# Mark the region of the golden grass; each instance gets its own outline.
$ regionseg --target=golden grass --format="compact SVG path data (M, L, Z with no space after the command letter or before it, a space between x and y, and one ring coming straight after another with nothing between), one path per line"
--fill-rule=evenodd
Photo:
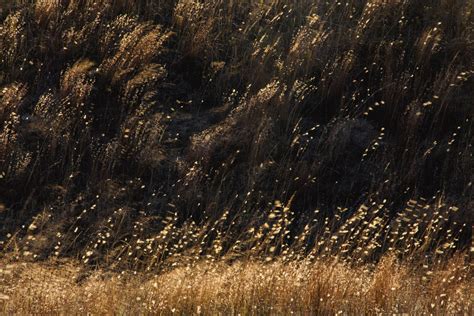
M251 0L247 1L149 0L0 0L0 261L0 313L39 314L294 314L472 314L472 270L474 209L473 160L474 2L458 0L348 0L343 3L319 0Z
M415 267L397 263L393 257L388 256L376 266L350 267L337 261L303 261L284 262L278 261L267 264L241 261L230 265L222 262L202 262L192 266L178 268L156 275L134 273L130 271L120 273L84 270L81 266L70 263L25 263L3 264L0 274L0 312L7 314L90 314L94 315L113 314L131 315L146 314L166 315L170 314L241 315L333 315L343 314L360 315L401 314L468 315L472 313L474 294L471 271L461 258L454 259L445 265L431 268Z

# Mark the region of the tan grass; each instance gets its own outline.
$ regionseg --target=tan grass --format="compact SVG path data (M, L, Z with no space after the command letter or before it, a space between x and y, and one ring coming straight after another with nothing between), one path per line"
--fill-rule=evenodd
M350 0L344 1L290 0L79 0L0 0L0 257L8 267L0 267L0 313L185 314L472 314L473 177L474 45L474 2L459 0Z
M217 262L203 262L192 266L173 269L160 275L106 272L100 270L88 272L70 263L14 264L2 266L0 292L0 312L22 314L126 314L130 315L145 314L166 315L170 314L241 315L323 315L346 314L355 315L398 314L469 315L473 310L474 288L470 278L470 272L460 258L453 260L445 266L436 267L428 271L396 263L392 257L386 257L378 266L350 267L336 261L324 261L276 262L268 264L242 261L231 265Z

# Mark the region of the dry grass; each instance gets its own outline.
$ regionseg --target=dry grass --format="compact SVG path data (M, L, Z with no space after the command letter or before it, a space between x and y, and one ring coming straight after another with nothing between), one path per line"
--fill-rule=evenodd
M194 313L200 305L203 313L338 313L466 313L470 312L474 216L473 156L474 78L474 2L465 0L350 0L339 2L317 0L283 1L111 0L49 1L0 0L0 257L14 264L3 311L36 312L85 312L97 298L98 313L146 313L152 300L165 305L152 311ZM62 275L76 270L101 271L77 284ZM125 285L104 271L134 271L148 274L131 277ZM39 271L52 273L59 282L49 296ZM150 274L155 274L159 286L149 300L143 292L151 291ZM55 268L47 262L68 259L77 266ZM30 276L34 278L29 285L9 288ZM143 302L129 299L139 295Z
M0 287L0 312L24 314L125 314L129 315L152 314L258 315L320 315L349 314L354 315L399 314L470 315L473 309L474 287L469 278L470 271L466 267L461 258L454 259L444 266L431 269L421 267L417 268L397 264L393 257L387 257L376 266L352 268L336 261L325 261L277 262L266 264L251 262L241 262L230 265L220 263L204 262L156 275L95 271L85 274L80 267L72 264L23 264L3 265L0 275L3 281Z
M8 247L15 251L4 254L10 260L3 260L0 276L0 312L24 314L173 314L270 315L303 314L310 315L410 314L455 315L472 313L474 294L472 259L474 249L458 251L459 236L465 227L459 227L457 232L442 229L458 211L452 207L440 207L422 220L413 218L413 211L419 206L428 212L432 206L411 204L392 221L383 214L383 205L369 207L363 206L350 218L345 219L342 223L325 221L322 232L308 225L293 239L288 229L294 219L290 208L277 202L264 223L250 228L236 240L232 225L224 226L228 214L201 228L190 222L177 227L176 216L164 220L162 229L158 235L142 240L138 234L124 246L108 247L112 239L113 222L83 254L80 260L60 259L59 249L67 246L67 238L58 237L53 260L37 262L41 254L29 251L38 238L35 232L46 218L38 218L30 225L26 245L17 244L15 236L10 237ZM105 255L99 252L110 249ZM344 211L335 216L340 218Z

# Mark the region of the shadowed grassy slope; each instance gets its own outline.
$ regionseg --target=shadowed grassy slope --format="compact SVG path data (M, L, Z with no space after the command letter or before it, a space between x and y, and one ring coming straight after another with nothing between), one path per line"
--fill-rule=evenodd
M291 258L338 254L352 261L372 261L388 251L396 251L400 257L411 258L429 253L440 259L467 248L472 237L473 125L473 10L471 1L348 1L340 4L320 1L236 1L83 1L1 2L0 61L0 239L4 250L14 250L15 256L40 258L72 256L84 261L153 269L172 262L207 256L232 258L287 256Z

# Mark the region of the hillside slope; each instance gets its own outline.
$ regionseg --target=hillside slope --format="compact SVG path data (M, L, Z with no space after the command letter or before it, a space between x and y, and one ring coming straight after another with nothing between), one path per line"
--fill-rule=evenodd
M387 250L407 259L428 254L442 259L469 248L472 237L473 209L474 17L472 1L350 1L343 3L319 1L171 1L86 0L80 1L0 1L0 244L5 251L19 258L75 257L86 263L153 269L198 257L261 258L339 255L353 262L378 260Z

